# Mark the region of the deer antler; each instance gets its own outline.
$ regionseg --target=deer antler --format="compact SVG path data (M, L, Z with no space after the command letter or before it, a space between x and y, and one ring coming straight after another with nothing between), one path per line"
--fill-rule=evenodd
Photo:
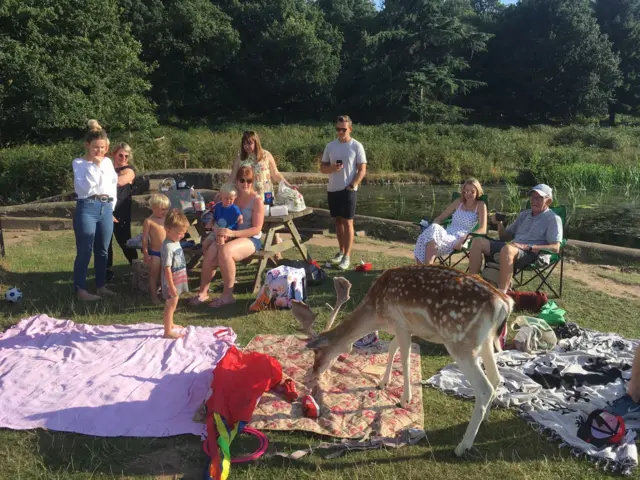
M300 301L292 300L292 313L296 319L300 322L301 326L300 331L307 334L313 339L317 338L317 335L312 328L317 316L308 305ZM327 325L326 330L330 329L336 318L340 308L345 303L350 299L349 295L351 284L345 277L334 277L334 285L337 297L335 307L327 306L333 311Z
M295 318L300 322L301 326L300 331L307 334L312 338L316 338L317 334L313 331L312 327L315 320L318 314L313 313L308 305L303 302L295 300L292 300L292 312Z
M342 277L334 277L334 285L336 292L336 304L334 308L332 308L332 313L325 330L330 330L336 318L340 308L345 303L350 299L349 293L352 285L346 278Z

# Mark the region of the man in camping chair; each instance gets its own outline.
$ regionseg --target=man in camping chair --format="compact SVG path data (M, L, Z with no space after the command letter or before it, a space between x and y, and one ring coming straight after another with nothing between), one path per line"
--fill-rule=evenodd
M562 220L550 208L552 201L552 190L548 185L539 184L530 191L530 200L531 208L522 212L506 229L501 221L496 220L495 215L491 216L490 221L498 225L499 241L483 238L475 238L472 243L469 265L469 272L473 274L480 273L483 255L493 258L499 252L499 277L498 288L506 293L510 285L514 270L514 263L518 266L533 263L537 258L540 250L549 250L555 252L559 252L563 235Z

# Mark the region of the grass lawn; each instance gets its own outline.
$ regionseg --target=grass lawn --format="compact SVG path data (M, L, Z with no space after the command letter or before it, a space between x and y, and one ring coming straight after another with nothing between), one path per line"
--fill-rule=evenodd
M473 403L447 396L434 389L425 389L424 394L425 428L429 439L416 446L401 449L351 453L337 459L326 460L319 455L307 456L297 462L273 458L254 465L232 466L232 478L264 479L323 478L329 479L454 478L500 479L601 478L604 474L585 460L572 458L568 449L539 435L510 410L492 410L489 420L480 427L473 457L463 460L454 458L453 450L462 437L472 410ZM72 479L137 478L141 479L178 478L199 479L206 459L197 436L149 439L129 438L110 439L46 431L20 431L0 430L0 479ZM116 280L113 287L121 296L94 304L83 304L75 301L72 292L72 267L75 248L72 232L37 233L19 245L9 245L7 259L0 261L0 290L4 292L9 286L19 286L26 297L17 307L0 303L0 327L4 330L25 317L39 313L90 324L122 324L144 322L162 323L162 306L154 306L144 297L132 294L126 275L129 270L120 251L116 252ZM239 342L245 346L254 335L261 333L288 334L296 331L296 322L289 312L264 312L246 315L253 296L248 292L255 265L239 269L238 302L218 311L180 306L175 321L182 325L228 325L237 332ZM566 279L564 298L558 303L568 311L567 319L586 327L616 332L635 339L640 336L638 321L639 300L615 298L603 293L589 291L583 284ZM353 284L351 301L345 307L345 313L352 310L382 269L410 263L409 259L371 253L366 256L378 270L367 274L350 272L345 275ZM266 432L272 445L279 451L289 452L317 444L323 439L310 434ZM424 380L451 361L442 347L421 342L422 373ZM328 309L322 307L326 302L333 303L332 281L310 290L309 304L321 313L320 322L328 319ZM234 444L234 451L253 449L253 440L241 437ZM332 249L311 246L314 258L323 259L334 253ZM197 286L197 277L192 277L191 287Z

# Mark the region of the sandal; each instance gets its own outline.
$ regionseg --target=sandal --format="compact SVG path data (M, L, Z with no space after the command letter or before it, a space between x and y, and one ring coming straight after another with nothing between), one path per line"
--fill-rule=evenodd
M234 304L236 302L235 298L227 299L226 300L221 297L218 297L208 304L208 307L213 308L218 308L222 307L226 305Z
M193 306L197 306L202 304L208 301L208 297L203 300L202 299L201 300L199 295L193 297L188 301L189 305Z

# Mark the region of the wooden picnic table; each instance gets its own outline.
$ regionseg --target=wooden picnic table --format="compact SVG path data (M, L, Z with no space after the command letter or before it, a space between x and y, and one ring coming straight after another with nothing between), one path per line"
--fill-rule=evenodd
M311 257L297 229L293 220L311 214L314 210L311 208L307 208L300 212L293 212L283 216L265 216L264 220L263 231L265 235L262 249L249 257L250 260L259 259L258 268L254 282L253 293L257 293L261 286L262 282L262 276L266 268L268 261L278 254L290 249L294 247L298 249L304 261L311 262ZM285 240L280 243L275 243L275 234L282 230L287 230L291 235L291 239Z
M307 208L300 212L293 212L283 216L265 216L263 227L264 239L262 249L247 258L246 262L258 261L258 269L254 280L253 293L257 293L262 284L262 277L270 260L275 262L274 257L278 254L295 247L300 253L304 261L311 261L311 257L294 223L294 219L306 216L313 212L313 208ZM189 211L185 214L200 236L200 241L204 241L206 234L201 218L202 212ZM197 264L201 256L201 249L198 251L190 252L190 257L187 262L187 267L192 268ZM288 231L291 235L291 239L285 240L280 243L275 243L275 234L280 231Z

